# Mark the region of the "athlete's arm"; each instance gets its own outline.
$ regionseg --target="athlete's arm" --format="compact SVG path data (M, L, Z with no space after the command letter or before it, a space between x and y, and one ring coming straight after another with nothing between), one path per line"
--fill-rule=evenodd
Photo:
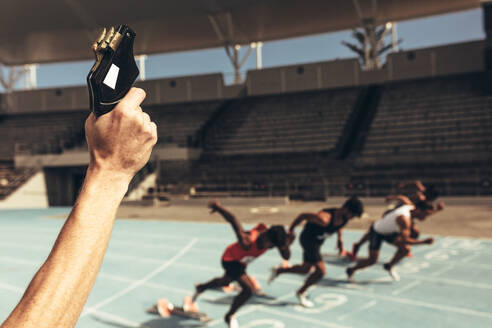
M412 181L405 183L400 184L398 187L401 189L403 189L409 187L413 187L417 189L419 191L423 192L427 189L425 187L420 180L415 180L417 181Z
M288 245L285 245L281 247L278 247L278 249L282 258L285 260L289 260L291 255L290 249Z
M85 130L90 156L90 161L80 194L47 259L35 275L17 306L1 326L3 328L33 328L74 327L95 281L109 241L117 209L128 188L129 182L136 172L145 165L157 140L156 126L139 106L145 96L143 90L132 88L113 111L97 118L92 113L86 121Z
M438 212L443 210L445 206L446 205L442 202L440 202L433 207L433 209L427 211L427 215L429 216L434 214Z
M331 216L329 213L323 212L321 212L317 214L313 213L303 213L298 216L291 224L289 230L290 233L293 233L296 227L300 224L305 221L322 226L325 226L330 222Z
M429 244L429 245L433 243L434 239L432 238L428 238L423 240L419 240L411 238L411 228L410 230L411 225L410 218L406 217L402 215L397 218L396 221L399 226L401 230L401 235L405 244L414 245Z
M385 197L387 202L395 200L405 205L414 205L412 201L407 197L403 195L389 195Z
M229 211L223 207L220 203L216 201L211 201L208 206L211 210L211 213L217 212L222 215L225 220L230 223L237 237L239 243L243 248L248 249L251 247L251 241L249 236L244 230L238 219Z
M342 254L344 250L344 246L342 236L342 230L344 229L339 229L337 232L337 248L339 252L339 254Z

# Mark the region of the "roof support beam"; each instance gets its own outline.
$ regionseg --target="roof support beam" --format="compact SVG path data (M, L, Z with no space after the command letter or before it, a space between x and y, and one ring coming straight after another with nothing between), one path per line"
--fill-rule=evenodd
M210 14L208 16L210 22L220 42L222 42L227 55L234 69L234 84L242 83L242 78L240 72L241 68L245 63L252 51L251 44L241 59L239 51L241 46L235 42L235 31L231 13L229 12L222 12L214 15ZM225 25L225 31L221 26Z

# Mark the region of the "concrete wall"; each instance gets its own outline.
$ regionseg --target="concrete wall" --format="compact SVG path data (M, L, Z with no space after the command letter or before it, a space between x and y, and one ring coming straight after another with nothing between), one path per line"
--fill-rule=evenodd
M224 98L224 86L222 74L217 73L213 74L170 78L155 80L150 80L137 82L136 85L145 89L147 94L144 104L160 104L210 100ZM8 113L26 113L56 111L83 110L89 108L89 96L86 86L71 87L18 91L8 94L2 94L0 98L2 111Z
M44 171L40 171L30 178L27 182L14 192L5 199L0 202L0 209L13 208L44 208L48 207L47 189L46 188Z
M248 71L246 82L246 94L251 95L276 94L286 92L354 86L402 80L481 71L485 70L484 55L485 41L474 41L464 43L399 52L388 55L385 69L369 72L361 70L357 58L270 68ZM242 94L245 86L225 86L221 73L203 75L176 77L138 82L137 85L147 90L147 97L144 104L159 104L234 98ZM88 94L85 86L21 91L2 95L0 98L2 111L9 113L26 113L44 111L79 110L88 108Z
M481 71L485 69L484 49L485 45L484 41L473 41L465 43L454 44L430 48L401 52L388 55L387 63L388 75L388 80L400 80L438 76Z
M45 177L46 186L49 206L72 206L74 203L82 185L83 180L85 176L86 167L45 167L43 170Z

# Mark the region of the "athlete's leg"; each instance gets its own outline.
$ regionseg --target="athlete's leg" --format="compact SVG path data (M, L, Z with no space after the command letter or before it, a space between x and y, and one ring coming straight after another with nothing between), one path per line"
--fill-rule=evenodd
M310 240L301 238L301 246L303 249L303 262L304 263L285 268L280 267L276 267L272 268L271 274L268 280L270 284L279 274L286 273L307 274L311 269L314 266L320 261L322 261L320 250L321 244L318 243L314 243Z
M254 289L254 285L252 281L248 275L245 273L235 280L241 285L241 291L234 299L229 311L227 313L224 318L227 324L230 324L231 318L237 311L253 294Z
M285 273L305 274L309 273L314 264L305 262L304 263L296 265L291 266L286 268L281 267L275 268L276 272L277 276L278 275Z
M367 258L361 259L357 262L355 266L347 268L346 271L349 280L352 278L353 274L357 271L373 265L376 264L379 256L379 250L369 250L369 257Z
M385 265L385 269L389 270L390 269L396 264L400 261L407 256L410 251L410 247L409 245L404 243L401 237L400 237L395 240L393 244L397 247L397 250L390 262L386 263Z
M368 241L369 241L370 231L371 230L368 230L359 241L353 244L352 256L355 258L361 246Z
M224 276L216 278L213 279L205 283L195 285L195 292L192 298L192 301L195 302L198 296L202 293L208 289L214 288L218 288L228 286L232 281L232 279L226 275L224 275Z
M325 274L326 271L325 266L323 261L318 261L314 266L315 270L314 271L311 275L309 275L304 284L297 292L297 293L302 295L306 292L308 288L315 284L320 280L322 279Z

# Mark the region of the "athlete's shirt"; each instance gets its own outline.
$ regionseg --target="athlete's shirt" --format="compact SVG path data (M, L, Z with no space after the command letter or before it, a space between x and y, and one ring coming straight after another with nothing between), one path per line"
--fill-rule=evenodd
M258 249L257 240L259 235L263 232L267 230L267 225L260 223L251 230L249 232L250 239L252 243L251 247L247 250L244 250L240 243L238 242L232 244L227 247L222 257L222 260L227 262L232 261L238 261L246 265L262 254L268 250L267 248Z
M373 228L376 232L383 235L387 235L401 232L401 229L397 222L397 218L401 216L408 217L410 220L411 216L411 211L416 208L412 205L402 205L390 211L386 212L382 218L374 223Z
M336 208L329 208L321 210L330 214L331 218L330 223L324 227L314 223L309 222L305 224L304 228L301 234L301 238L305 240L311 240L312 242L321 244L324 242L325 238L336 232L345 226L348 222L348 220L344 221L341 225L335 227L334 220Z

